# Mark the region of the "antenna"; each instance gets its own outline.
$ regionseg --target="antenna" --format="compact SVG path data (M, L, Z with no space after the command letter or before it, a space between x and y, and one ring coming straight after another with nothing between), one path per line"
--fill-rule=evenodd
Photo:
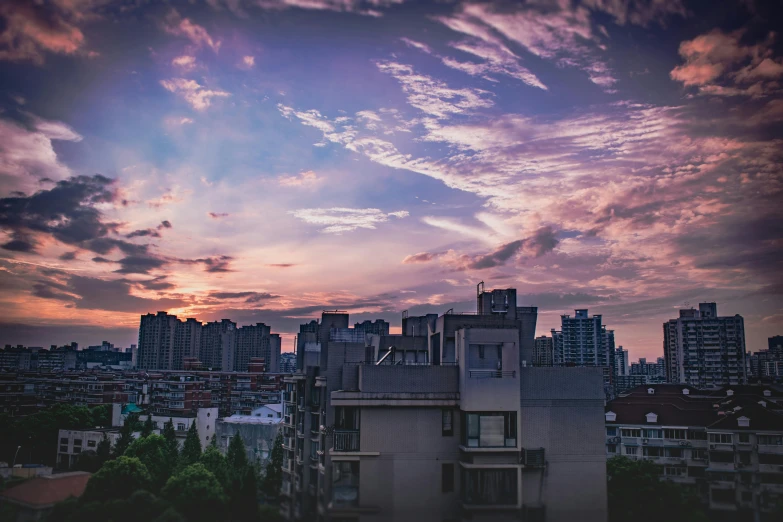
M477 284L477 297L480 297L481 295L484 291L484 281L482 280L481 282Z

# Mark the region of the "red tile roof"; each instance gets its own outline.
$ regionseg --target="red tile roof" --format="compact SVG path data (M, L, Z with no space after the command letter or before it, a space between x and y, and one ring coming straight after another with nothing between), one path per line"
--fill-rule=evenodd
M65 500L71 496L78 497L83 494L91 474L86 472L71 472L42 477L39 477L26 481L19 485L4 491L0 495L5 500L29 506L42 508Z

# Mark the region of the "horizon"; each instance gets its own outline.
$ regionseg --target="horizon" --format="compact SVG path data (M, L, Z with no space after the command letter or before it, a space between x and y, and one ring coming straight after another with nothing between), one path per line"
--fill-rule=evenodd
M0 345L136 344L140 315L160 310L206 322L228 318L240 325L265 323L282 336L282 352L291 351L298 326L332 307L349 311L352 323L380 317L399 333L401 315L475 310L475 284L517 289L519 305L539 307L536 337L560 328L560 316L582 308L602 318L631 359L663 357L662 324L698 302L717 302L719 316L744 316L747 352L765 349L767 337L783 334L783 205L783 40L774 30L783 8L761 2L580 2L378 2L321 0L268 2L218 1L121 7L102 1L53 3L48 7L0 6L0 229Z

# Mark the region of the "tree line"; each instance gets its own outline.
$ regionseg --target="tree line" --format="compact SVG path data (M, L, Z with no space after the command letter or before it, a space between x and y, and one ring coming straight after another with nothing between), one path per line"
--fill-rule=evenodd
M282 436L278 435L265 470L257 463L248 460L244 443L239 435L232 437L225 456L218 449L215 436L206 449L202 449L196 423L192 424L180 449L172 419L166 422L160 435L155 434L151 418L141 423L136 413L127 417L113 448L106 434L93 453L82 454L76 468L94 472L83 495L78 499L70 499L55 506L47 522L174 522L182 521L263 522L279 520L277 502L282 480ZM259 506L259 497L268 503Z

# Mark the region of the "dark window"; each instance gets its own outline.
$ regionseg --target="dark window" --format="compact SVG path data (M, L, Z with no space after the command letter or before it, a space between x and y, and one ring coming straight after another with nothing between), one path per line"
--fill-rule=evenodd
M74 439L73 444L75 446L81 446L82 444L82 440L80 439Z
M454 491L454 464L450 463L442 463L442 493L449 493Z
M60 441L61 444L68 444L68 439L66 438L61 438Z
M720 503L728 503L733 504L736 500L735 493L735 489L714 489L711 491L711 495L713 502Z
M442 412L442 436L453 436L453 410L445 409Z
M463 502L467 504L484 505L514 505L517 501L517 469L496 469L492 470L468 469L461 474L463 478Z
M464 419L465 426L463 438L464 445L468 447L516 447L516 412L472 412L465 414Z
M96 447L96 441L92 440L88 440L87 445L89 447Z

